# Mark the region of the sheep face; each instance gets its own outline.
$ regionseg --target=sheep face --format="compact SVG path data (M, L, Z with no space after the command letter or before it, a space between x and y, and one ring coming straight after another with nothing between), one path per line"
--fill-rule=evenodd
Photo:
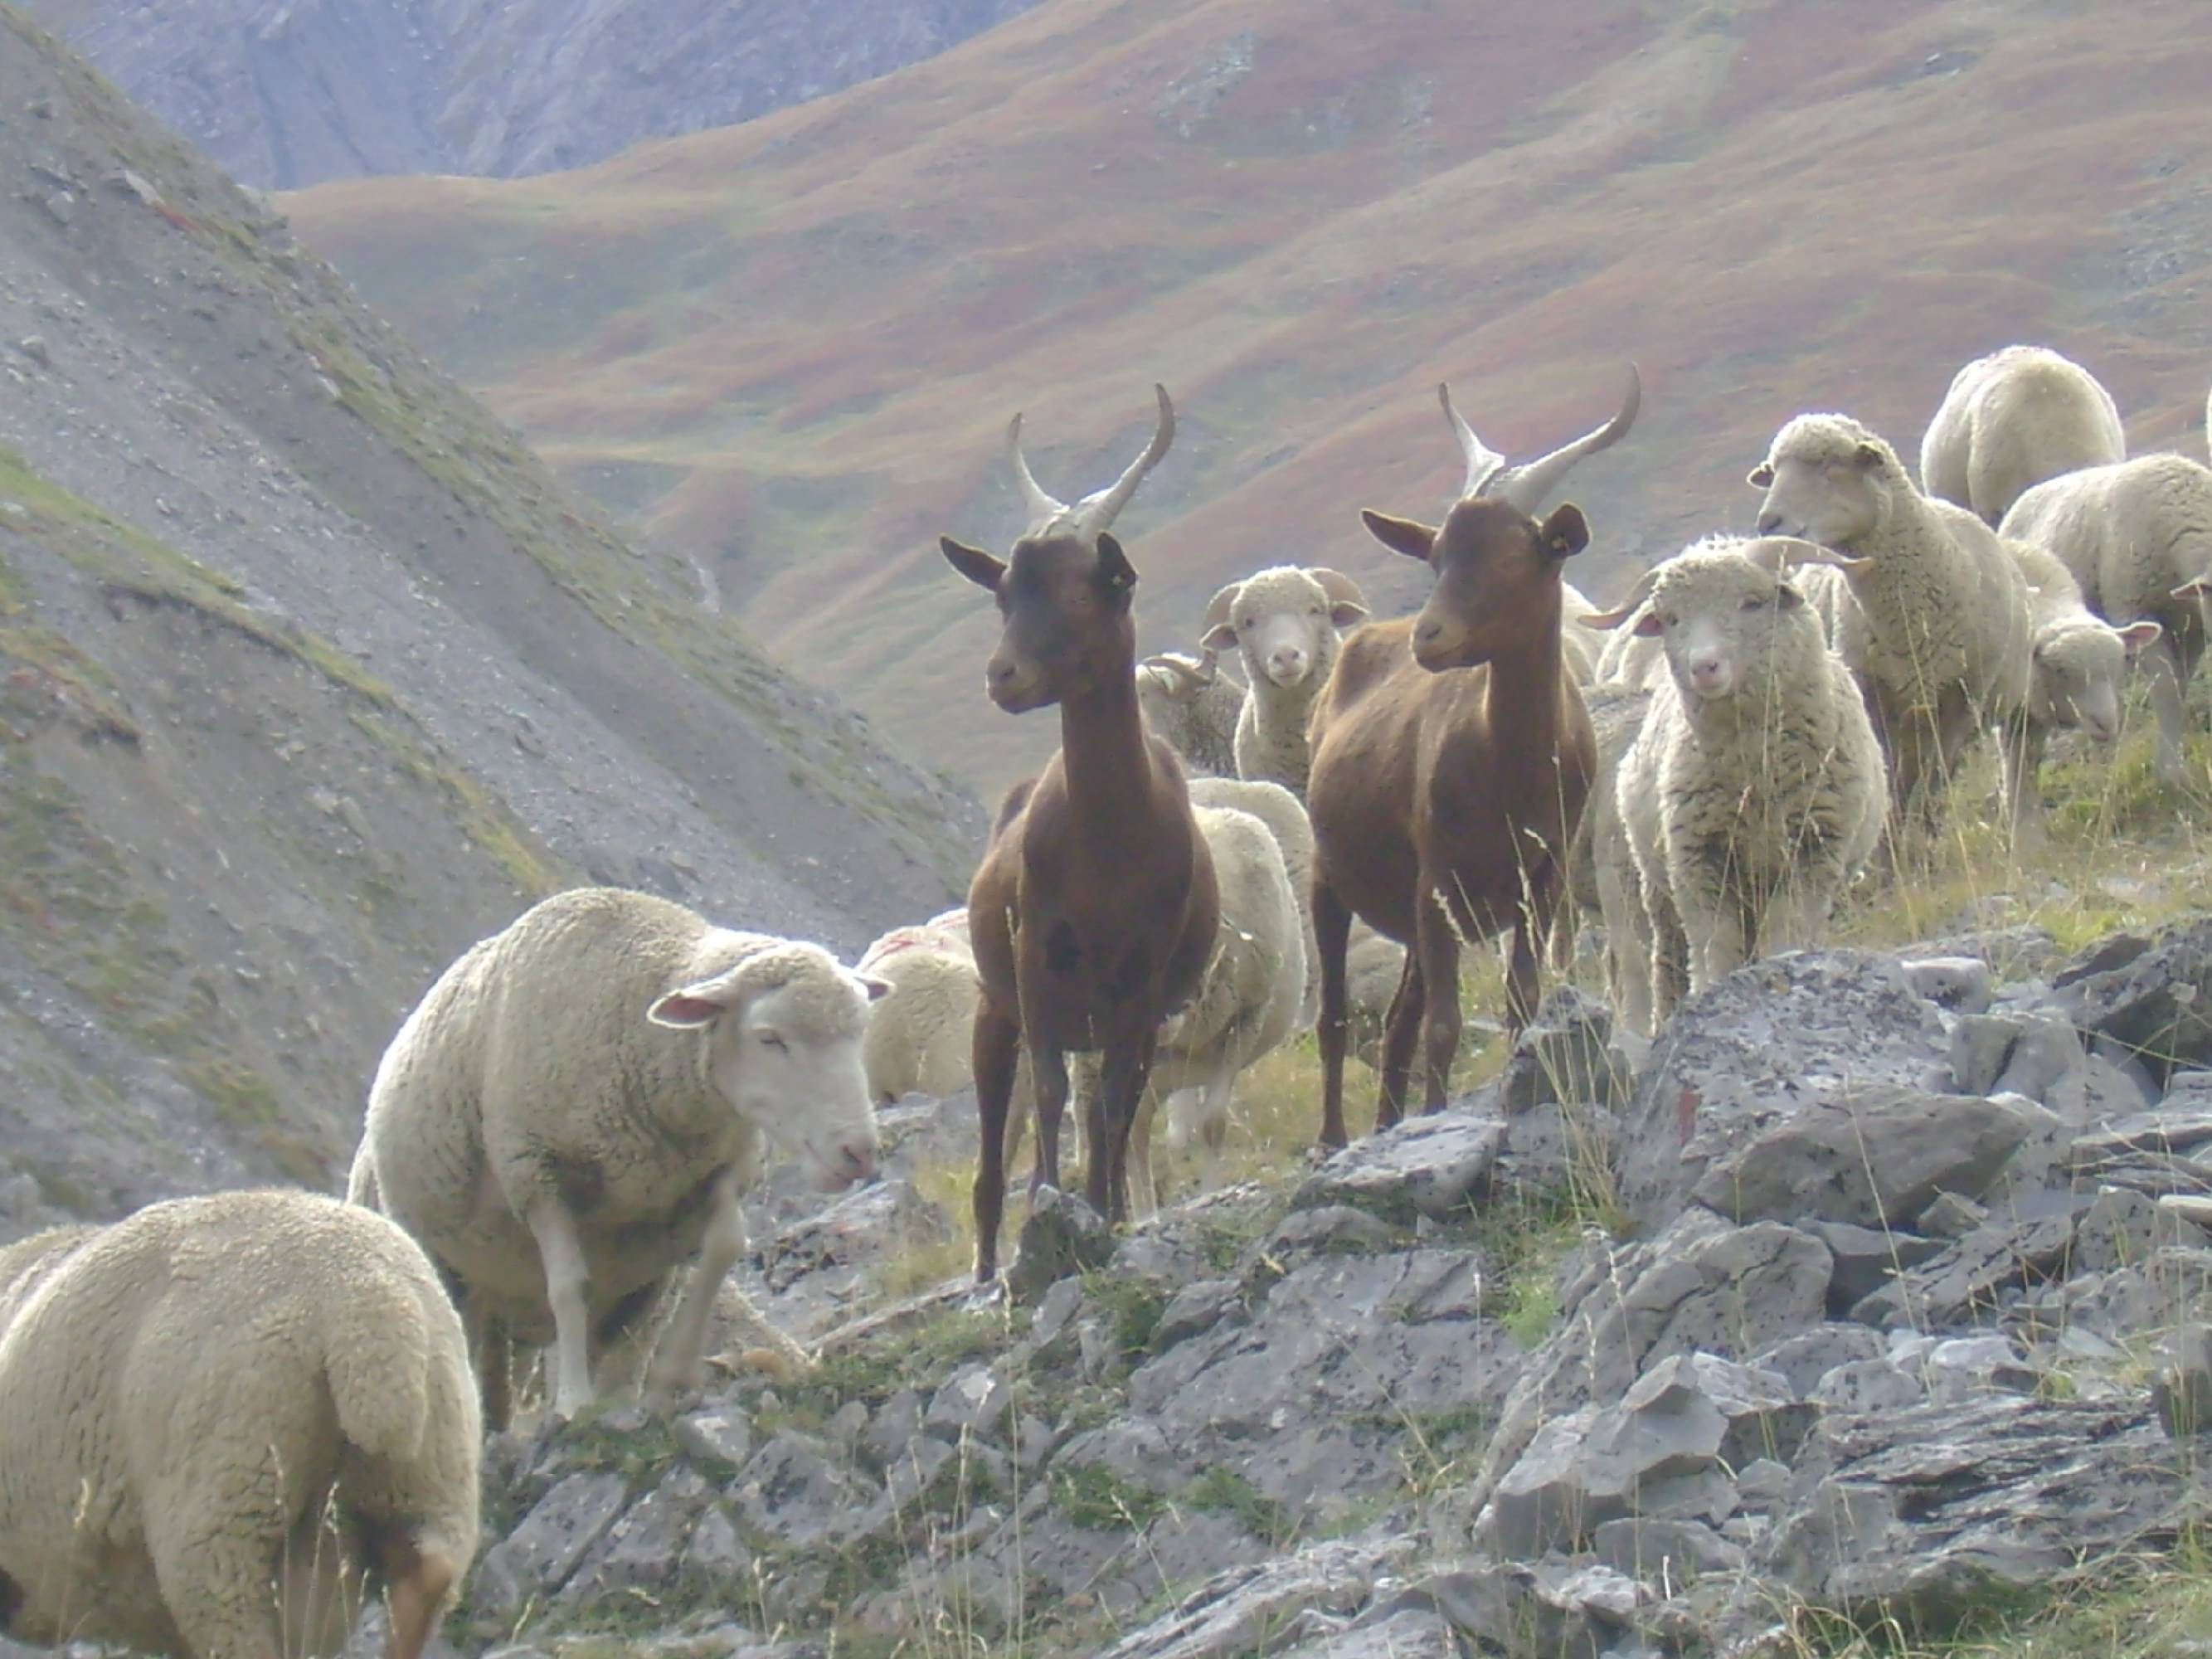
M2160 625L2154 621L2142 621L2116 629L2096 622L2046 630L2036 641L2029 710L2031 717L2045 725L2076 728L2100 744L2111 744L2121 731L2122 689L2130 658L2160 635Z
M1796 536L1831 549L1844 549L1875 531L1890 514L1893 494L1900 485L1909 489L1893 451L1856 422L1834 416L1800 416L1778 434L1768 459L1749 474L1748 483L1765 492L1756 523L1760 536Z
M1413 651L1417 662L1431 672L1480 665L1528 641L1532 617L1559 614L1562 562L1589 544L1589 527L1578 507L1564 503L1540 523L1506 501L1471 497L1455 503L1439 530L1366 510L1361 515L1370 532L1392 550L1430 562L1437 584L1413 625Z
M986 666L987 694L1005 712L1018 714L1096 694L1128 673L1134 637L1131 600L1137 577L1115 537L1101 532L1094 548L1073 533L1021 538L1007 562L946 537L940 540L945 556L962 575L994 593L1005 623L1000 642Z
M1243 655L1249 680L1255 684L1263 679L1285 690L1319 678L1334 659L1336 631L1367 617L1364 597L1351 579L1332 569L1279 566L1218 590L1209 606L1202 643L1210 649L1237 648Z
M753 1125L771 1144L804 1161L823 1188L834 1191L873 1176L879 1146L862 1059L861 1041L870 1003L891 990L888 981L841 968L817 948L821 962L807 961L778 978L756 974L753 964L666 994L653 1005L647 1017L656 1025L702 1034L706 1076L738 1117Z
M1686 702L1712 702L1730 696L1744 685L1765 683L1778 659L1819 647L1818 623L1807 611L1801 591L1773 572L1736 554L1686 555L1662 568L1647 606L1635 622L1633 633L1661 641L1671 675Z

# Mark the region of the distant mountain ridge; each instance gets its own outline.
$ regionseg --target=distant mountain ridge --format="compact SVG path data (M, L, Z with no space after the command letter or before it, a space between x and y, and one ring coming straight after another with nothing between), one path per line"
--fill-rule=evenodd
M1022 0L35 0L34 11L139 101L244 183L282 189L363 174L441 173L508 176L587 165L642 139L690 132L744 120L872 78L929 56L1036 3Z

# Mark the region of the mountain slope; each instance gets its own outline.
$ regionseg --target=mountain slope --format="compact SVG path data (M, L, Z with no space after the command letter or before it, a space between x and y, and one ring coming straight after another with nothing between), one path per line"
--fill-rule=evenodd
M445 962L542 893L586 878L653 888L738 924L801 932L850 951L887 921L926 913L957 890L981 830L975 805L905 763L831 703L789 683L733 624L696 604L689 570L623 544L500 426L367 312L329 269L13 9L0 10L0 1235L61 1212L108 1213L169 1191L279 1176L327 1187L342 1180L374 1060L406 1009Z
M1749 514L1743 475L1790 413L1841 405L1911 447L1960 362L2014 339L2045 339L2091 362L2122 400L2136 443L2198 445L2212 340L2201 283L2212 258L2212 137L2198 115L2212 50L2194 7L2166 0L2093 15L2051 1L1914 0L1868 12L1801 0L1734 0L1695 9L1599 0L1546 7L1341 6L1318 0L1055 0L922 65L743 127L642 146L591 171L514 182L399 179L324 187L287 200L300 230L581 483L707 571L750 624L921 752L995 785L1045 750L1049 722L1006 722L975 694L992 619L934 552L939 531L1002 539L1016 523L1000 434L1023 407L1044 483L1066 493L1095 484L1143 441L1151 380L1165 380L1184 418L1176 448L1129 514L1148 641L1184 641L1216 584L1281 557L1339 563L1395 605L1419 585L1357 529L1358 505L1435 512L1459 473L1433 395L1442 377L1492 444L1518 453L1559 441L1611 411L1626 359L1641 363L1648 392L1637 432L1574 482L1600 536L1583 575L1603 590L1630 565Z
M195 0L153 7L136 0L38 0L33 9L133 95L243 181L289 188L335 178L418 171L514 175L590 163L647 137L701 131L821 95L918 60L1019 11L1035 0L758 0L738 6L690 0L452 0L434 7L404 0Z

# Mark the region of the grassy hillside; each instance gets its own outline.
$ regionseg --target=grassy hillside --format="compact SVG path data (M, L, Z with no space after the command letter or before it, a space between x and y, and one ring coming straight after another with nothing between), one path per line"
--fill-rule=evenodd
M1356 529L1361 503L1437 510L1458 473L1432 390L1446 376L1489 441L1513 453L1550 443L1609 412L1627 358L1647 380L1643 424L1574 488L1600 528L1592 583L1748 512L1742 475L1789 414L1825 405L1856 412L1910 448L1959 362L2013 339L2048 340L2091 362L2117 392L2136 443L2198 449L2212 340L2200 287L2212 253L2212 134L2200 117L2212 40L2181 0L2094 13L2047 1L1909 0L1870 12L1803 0L1451 7L1421 0L1353 9L1316 0L1054 0L950 53L874 84L744 126L641 147L592 171L512 183L416 179L331 186L287 199L297 228L588 489L706 569L724 599L786 659L851 694L897 738L993 782L1050 740L990 712L976 686L991 624L933 550L939 529L1004 537L1015 525L998 438L1011 411L1027 408L1040 471L1064 495L1098 481L1143 439L1150 380L1164 379L1185 417L1176 448L1131 514L1150 640L1183 638L1213 586L1265 561L1328 558L1401 599L1404 580Z

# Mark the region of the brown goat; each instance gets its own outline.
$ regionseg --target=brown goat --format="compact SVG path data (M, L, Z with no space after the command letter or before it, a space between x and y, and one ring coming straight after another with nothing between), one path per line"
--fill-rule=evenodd
M1439 528L1367 511L1362 520L1387 547L1431 563L1437 583L1418 617L1365 624L1346 636L1334 672L1311 715L1309 805L1316 840L1313 910L1322 981L1319 1035L1324 1068L1322 1145L1345 1145L1346 953L1352 916L1409 948L1386 1024L1378 1128L1401 1116L1416 1032L1423 1036L1428 1110L1442 1109L1459 1042L1458 963L1462 945L1514 929L1507 987L1508 1024L1517 1033L1532 1014L1538 997L1538 953L1563 893L1563 860L1583 808L1596 761L1591 725L1578 689L1561 662L1561 565L1589 539L1583 514L1564 504L1539 524L1530 511L1574 460L1616 440L1635 418L1641 388L1633 378L1623 410L1604 426L1537 462L1514 470L1481 444L1438 390L1468 461L1467 484Z
M1218 940L1218 901L1212 859L1194 823L1182 768L1171 747L1144 729L1134 686L1133 569L1103 525L1165 447L1174 428L1167 394L1158 387L1161 425L1152 447L1117 487L1071 509L1037 491L1015 451L1019 475L1041 522L1016 542L1008 562L945 537L940 547L957 572L995 594L1006 628L985 677L991 701L1012 714L1059 704L1063 744L1038 776L1008 791L968 897L968 915L981 988L972 1044L981 1142L974 1196L978 1284L994 1280L1006 1178L1006 1127L1019 1051L1026 1046L1036 1091L1040 1144L1032 1188L1059 1183L1059 1133L1069 1091L1067 1052L1102 1050L1101 1086L1085 1103L1086 1191L1092 1206L1115 1221L1127 1218L1127 1146L1163 1022L1194 994Z

